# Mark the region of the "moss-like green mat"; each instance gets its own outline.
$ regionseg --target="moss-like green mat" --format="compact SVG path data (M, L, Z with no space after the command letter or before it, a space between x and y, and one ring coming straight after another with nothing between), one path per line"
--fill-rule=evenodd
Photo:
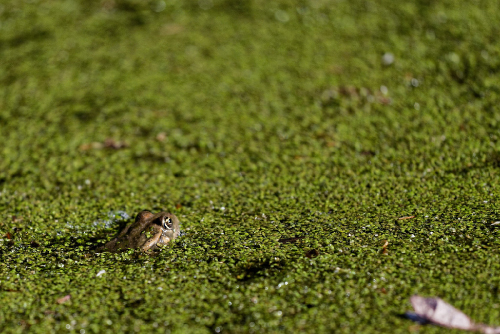
M500 223L500 192L500 8L495 1L374 1L154 0L7 0L0 2L0 329L1 333L277 333L459 333L417 324L400 316L410 308L410 295L440 296L478 321L500 326ZM142 209L171 211L180 218L186 235L153 257L136 252L95 254L91 247L108 240Z

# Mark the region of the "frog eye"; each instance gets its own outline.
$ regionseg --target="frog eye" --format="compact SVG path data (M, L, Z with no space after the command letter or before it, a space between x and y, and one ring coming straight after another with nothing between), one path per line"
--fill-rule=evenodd
M170 218L165 216L163 219L162 224L163 229L168 229L166 230L170 229L171 224L171 220Z

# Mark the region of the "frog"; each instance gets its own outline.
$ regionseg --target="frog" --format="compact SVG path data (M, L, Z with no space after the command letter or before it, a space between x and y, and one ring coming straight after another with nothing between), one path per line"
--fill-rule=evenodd
M114 238L102 246L98 248L98 251L108 251L113 252L128 249L140 249L145 252L151 252L167 244L179 236L180 232L180 223L178 219L174 214L167 212L161 212L154 214L150 211L144 210L137 215L134 222L128 225Z

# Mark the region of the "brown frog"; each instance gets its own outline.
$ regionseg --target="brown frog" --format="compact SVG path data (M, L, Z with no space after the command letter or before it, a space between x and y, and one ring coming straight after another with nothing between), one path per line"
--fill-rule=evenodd
M98 251L115 251L130 248L139 248L144 251L153 250L161 246L167 245L169 242L179 236L180 232L180 223L177 217L173 214L166 212L162 212L155 214L148 211L141 211L136 217L135 222L128 225L119 233L117 237L108 242L103 246L98 248Z

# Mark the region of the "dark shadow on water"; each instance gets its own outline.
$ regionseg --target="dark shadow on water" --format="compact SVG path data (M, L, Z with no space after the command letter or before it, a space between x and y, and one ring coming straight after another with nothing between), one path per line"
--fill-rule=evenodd
M408 311L402 314L396 314L397 317L403 319L408 319L421 325L424 325L429 324L429 321L425 318L413 312Z
M262 277L274 277L280 274L285 265L285 261L281 260L277 260L273 257L269 257L261 259L255 259L243 262L240 263L235 271L235 275L238 280L243 281L247 281L255 278Z
M469 164L460 168L450 169L446 170L445 173L447 173L459 175L465 175L474 170L479 170L492 167L495 168L500 168L500 152L494 152L485 161L481 163L473 164Z
M40 29L34 29L29 32L24 32L10 38L0 39L0 49L13 48L21 46L26 43L33 41L47 39L51 37L51 35L48 31Z

